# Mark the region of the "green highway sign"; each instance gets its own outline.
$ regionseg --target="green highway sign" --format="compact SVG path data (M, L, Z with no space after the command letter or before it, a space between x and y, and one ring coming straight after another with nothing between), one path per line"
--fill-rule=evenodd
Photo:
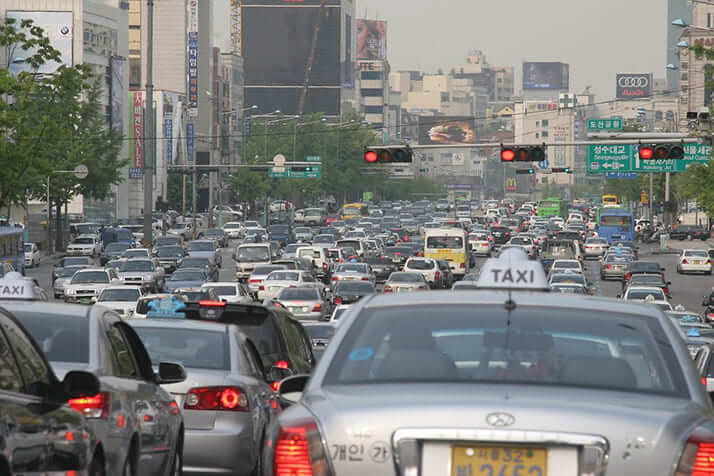
M322 165L315 165L313 166L286 166L282 172L275 172L271 169L269 172L269 177L274 178L321 178L322 172Z
M639 160L638 145L628 144L621 145L615 144L590 145L588 150L587 169L587 174L606 174L612 172L636 172L651 173L674 172L684 172L690 164L705 164L709 162L712 149L712 146L695 143L684 143L684 160Z
M319 162L321 161L321 157L319 156L306 156L306 161L309 162Z
M612 118L608 119L587 119L587 127L589 131L594 131L611 130L618 131L622 130L623 126L623 122L621 118Z

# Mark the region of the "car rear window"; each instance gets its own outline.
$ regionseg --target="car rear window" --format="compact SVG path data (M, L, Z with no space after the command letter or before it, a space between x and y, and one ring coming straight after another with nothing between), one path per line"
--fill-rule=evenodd
M335 294L339 295L342 294L352 293L363 294L369 294L375 292L375 288L373 284L369 282L355 281L339 281L335 287Z
M283 300L292 301L319 300L320 298L318 291L316 289L306 288L303 289L299 288L288 288L281 291L278 298L279 300Z
M604 311L577 310L577 320L572 310L533 306L518 308L510 312L497 305L475 306L456 304L452 305L429 305L364 309L342 340L327 372L325 384L351 384L407 382L422 383L446 382L531 384L593 388L673 395L688 397L687 385L683 377L685 373L674 354L671 343L656 319Z
M229 358L230 354L227 343L227 337L225 332L207 331L195 329L168 328L164 326L160 327L154 327L134 326L135 330L141 339L149 354L153 365L157 365L161 362L175 362L183 364L186 368L193 368L217 370L230 370Z
M30 333L44 353L49 362L89 363L89 320L84 316L75 316L27 312L16 312L15 315L21 323Z
M427 260L411 259L407 262L406 267L410 269L423 270L429 270L434 269L435 265L434 261Z

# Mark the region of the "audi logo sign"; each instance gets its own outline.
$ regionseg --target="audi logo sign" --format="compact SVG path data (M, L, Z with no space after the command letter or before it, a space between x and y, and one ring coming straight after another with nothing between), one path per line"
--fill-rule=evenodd
M652 88L652 73L628 73L626 74L616 74L616 95L617 99L637 99L648 98L651 96Z

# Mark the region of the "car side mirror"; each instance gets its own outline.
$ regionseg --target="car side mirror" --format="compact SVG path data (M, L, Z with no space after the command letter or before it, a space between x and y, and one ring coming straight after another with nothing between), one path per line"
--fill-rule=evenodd
M96 304L98 300L97 297L92 297L90 301L92 304Z
M660 268L660 270L663 272L667 270L663 267Z
M187 376L184 366L181 364L170 362L160 362L159 365L157 383L162 384L170 384L183 382Z
M666 282L667 286L671 286L672 282L670 281L668 281Z
M282 408L284 408L298 402L302 397L305 388L309 380L309 375L296 375L283 379L280 383L280 387L278 393L279 400Z
M616 297L618 298L622 298L622 295L621 294L617 294Z
M65 395L67 399L93 396L99 393L100 389L100 384L98 378L92 373L84 371L70 371L65 376L61 384Z

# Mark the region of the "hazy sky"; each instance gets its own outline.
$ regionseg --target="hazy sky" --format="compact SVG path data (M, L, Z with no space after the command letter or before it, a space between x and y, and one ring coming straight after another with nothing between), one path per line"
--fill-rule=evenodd
M447 71L453 66L463 63L469 50L481 49L491 65L515 66L516 91L520 92L522 61L562 61L570 64L571 89L580 92L590 84L600 101L615 96L615 74L619 72L652 72L658 78L664 78L666 38L666 0L381 0L356 0L357 17L388 20L387 51L392 70L416 69L434 73L440 67Z

